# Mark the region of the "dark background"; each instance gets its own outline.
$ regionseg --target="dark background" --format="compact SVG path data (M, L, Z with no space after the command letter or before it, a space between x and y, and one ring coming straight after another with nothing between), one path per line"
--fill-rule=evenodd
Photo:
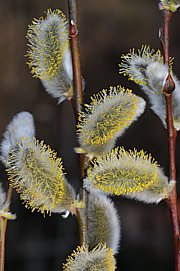
M38 79L33 79L25 62L27 25L31 23L32 19L40 17L47 8L61 8L67 15L67 3L63 0L1 0L0 11L0 89L1 93L0 106L0 131L2 136L5 126L17 112L24 110L29 111L34 115L36 126L36 137L43 140L59 153L63 159L68 179L78 190L78 157L72 150L77 144L75 133L75 124L70 103L66 102L58 106L56 101L47 95ZM163 17L158 8L158 1L152 0L113 0L109 1L91 0L87 1L79 0L79 15L80 25L79 29L81 48L82 71L86 82L85 101L88 102L91 94L109 86L119 84L131 88L140 96L144 97L139 88L118 73L118 66L121 54L127 52L131 47L139 48L143 44L147 44L156 49L160 47L158 36L158 31L163 22ZM12 205L12 212L17 214L17 221L8 222L6 254L6 271L14 270L23 271L62 271L62 263L78 243L78 226L73 216L65 220L56 214L45 218L37 212L32 213L21 204L18 196L14 191ZM157 205L148 205L120 198L113 198L121 218L122 230L121 248L117 257L118 265L118 270L127 271L133 270L144 271L154 271L158 270L169 271L173 270L172 238L168 211L164 202ZM167 134L160 121L150 110L148 105L145 113L137 122L133 124L117 143L128 148L144 149L153 154L168 175L168 161ZM170 47L171 55L175 57L174 64L174 72L180 78L179 64L180 60L180 33L179 29L180 11L178 11L172 20L171 29L171 43ZM180 140L178 136L177 143L177 172L179 181Z

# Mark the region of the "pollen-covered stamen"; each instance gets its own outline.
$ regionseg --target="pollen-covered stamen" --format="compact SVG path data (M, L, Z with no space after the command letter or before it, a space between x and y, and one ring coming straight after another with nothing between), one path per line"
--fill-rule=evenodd
M115 264L115 260L113 256L112 250L101 244L97 244L99 245L93 249L94 250L89 251L89 248L86 246L77 247L76 251L72 251L74 252L68 258L66 264L63 265L63 270L66 271L113 271L116 269Z
M150 49L150 46L146 45L143 45L137 52L136 54L135 49L130 50L130 52L125 55L120 56L122 60L119 65L120 69L119 68L119 73L125 75L123 76L128 76L128 79L133 81L138 84L142 85L146 85L147 84L147 80L146 71L148 65L154 62L158 62L163 63L163 57L161 54L160 50L155 51L154 49Z
M21 143L18 144L18 148L14 149L9 157L9 165L7 171L10 182L12 186L16 189L24 203L27 208L37 209L43 213L46 211L49 212L63 212L72 208L74 208L75 200L75 194L73 188L67 182L64 176L62 162L60 158L58 158L55 152L51 150L49 146L47 146L42 142L36 141L35 139L31 140L28 138L24 138Z
M147 154L142 150L139 152L135 150L133 151L125 151L124 148L116 148L106 155L98 157L88 169L87 174L87 179L85 182L85 187L92 189L98 189L110 194L119 195L128 195L131 193L140 192L146 190L162 180L167 180L163 173L154 160L151 156Z
M145 103L143 99L133 94L132 94L131 90L126 90L119 86L115 87L112 87L108 90L104 90L97 94L92 97L90 105L85 105L85 112L81 112L79 118L78 130L80 146L82 152L86 152L89 156L97 156L106 153L112 149L115 143L116 138L122 134L131 124L135 120L143 113L145 107Z

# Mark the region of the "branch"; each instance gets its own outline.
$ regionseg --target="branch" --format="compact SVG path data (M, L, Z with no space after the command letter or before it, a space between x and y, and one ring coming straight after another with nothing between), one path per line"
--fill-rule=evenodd
M76 125L78 121L78 115L81 110L81 106L83 105L83 99L82 78L81 70L80 53L79 46L78 33L78 29L77 24L78 26L77 4L77 0L68 0L69 14L69 18L70 24L69 29L70 41L72 58L73 74L73 86L74 92L72 100L72 105L73 107L76 120ZM84 202L84 206L86 206L87 199L87 195L85 190L82 189L83 180L85 175L85 163L86 158L84 154L80 154L80 172L81 190L80 194ZM79 222L80 230L80 241L82 245L82 241L85 242L85 238L84 233L86 231L87 225L87 220L85 217L85 221L81 221L79 214L79 212L76 213L78 214L77 218ZM86 218L86 213L85 216Z
M0 271L4 271L5 263L5 244L6 236L7 222L7 218L1 217L0 218ZM10 202L11 201L12 193L12 187L9 186L8 191L7 198L7 202ZM4 211L9 211L9 208L8 208Z
M170 72L169 57L169 35L170 21L172 16L172 12L168 10L164 10L165 21L164 22L164 35L161 41L162 41L164 57L164 62L169 68L169 73L166 79L165 86L164 84L163 90L166 100L166 104L167 120L166 118L168 132L169 148L169 161L170 179L176 181L176 160L175 156L176 144L177 131L175 129L173 124L172 101L172 94L175 88L175 85ZM173 190L166 202L168 206L170 213L174 241L175 257L175 270L180 271L180 251L179 232L178 211L177 202L176 182Z

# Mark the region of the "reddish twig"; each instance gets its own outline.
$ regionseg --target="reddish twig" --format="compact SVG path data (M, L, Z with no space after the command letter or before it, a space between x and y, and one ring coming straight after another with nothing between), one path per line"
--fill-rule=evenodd
M73 86L74 92L72 100L74 110L76 118L76 123L78 120L78 114L81 110L81 107L83 103L83 99L82 82L81 70L80 57L79 45L78 38L78 33L77 26L73 20L70 20L70 30L69 28L70 36L70 40L72 57L73 73Z
M171 220L173 233L174 242L175 256L175 269L176 271L180 271L180 253L179 232L178 211L177 204L176 181L176 160L175 156L176 144L176 139L177 133L175 129L173 124L172 101L172 94L174 90L175 86L175 85L170 72L170 67L169 69L169 73L166 79L165 86L164 84L163 90L166 100L166 104L167 120L166 118L168 132L169 146L169 161L170 179L175 181L175 185L173 190L166 202L168 206L170 213ZM169 66L169 31L170 21L172 16L172 12L168 10L164 10L165 19L164 24L164 33L162 41L164 57L164 63Z
M70 24L69 29L70 41L72 58L73 74L73 87L74 93L73 91L72 105L74 110L76 121L76 125L78 121L78 115L81 110L81 106L83 105L83 97L82 78L81 69L80 52L79 48L78 31L77 24L78 26L77 4L77 0L68 0L69 14L69 18ZM85 162L86 158L84 154L80 154L80 174L81 190L80 195L84 203L84 206L86 206L87 199L87 195L85 190L82 189L83 181L85 174ZM85 233L87 227L87 223L86 214L84 215L86 220L82 221L78 211L77 213L77 218L79 222L80 230L80 242L85 242L85 237L84 233Z

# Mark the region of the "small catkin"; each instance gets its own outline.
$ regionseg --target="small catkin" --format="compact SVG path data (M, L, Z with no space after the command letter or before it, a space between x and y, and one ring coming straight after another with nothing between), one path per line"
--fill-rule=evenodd
M97 244L99 245L92 250L90 252L88 247L83 245L84 246L79 247L68 257L67 261L63 266L63 270L66 271L114 271L116 268L115 258L113 256L112 250L101 244Z
M53 11L49 8L46 13L46 18L41 17L33 20L32 25L29 26L28 30L27 35L29 51L27 52L27 56L29 59L28 64L34 77L41 79L43 85L48 93L53 97L58 98L59 103L66 99L70 99L73 94L72 80L73 82L72 69L72 63L70 49L68 28L68 24L65 15L61 11L57 9Z
M142 45L142 46L136 53L134 48L128 53L124 55L124 53L121 57L121 63L119 64L120 70L119 68L119 73L125 75L123 76L128 76L128 79L135 82L137 84L142 85L146 85L147 81L146 70L149 64L154 63L154 62L163 63L163 58L161 54L160 50L155 51L155 50L150 48L150 46L146 45Z
M167 127L166 122L166 102L165 97L163 93L163 88L167 77L169 72L168 66L163 64L163 57L159 50L156 52L148 46L143 46L136 54L134 49L127 54L122 56L122 61L120 65L120 73L122 73L126 76L131 80L140 85L141 89L145 92L149 99L151 104L151 108L154 112L161 120L165 128ZM172 95L172 103L173 121L175 129L178 131L180 130L180 109L179 105L180 101L180 84L178 80L171 70L172 77L175 84L175 89ZM170 57L170 67L172 71L172 60Z
M122 135L125 130L144 112L145 106L145 101L141 98L133 94L132 94L131 90L126 90L120 86L112 87L108 90L103 90L99 93L95 95L91 98L92 102L88 105L85 105L85 111L80 113L79 118L78 131L80 147L75 150L78 152L85 152L89 157L97 156L101 155L110 151L114 146L116 140L118 136Z
M36 209L42 213L49 212L56 212L61 213L67 210L73 212L75 203L75 194L74 190L71 186L66 180L64 176L62 163L61 158L57 158L57 154L48 146L43 143L43 141L40 142L34 138L31 140L28 138L23 138L21 143L18 144L18 148L14 149L9 156L7 172L10 183L18 192L26 207L32 209L33 212Z
M138 152L137 150L127 151L122 147L111 150L111 153L101 156L97 157L97 159L93 161L91 167L90 165L87 171L87 178L84 182L84 186L89 190L96 189L101 190L107 193L115 195L129 195L132 193L142 192L162 183L166 184L168 180L160 168L151 156L147 154L142 150Z
M102 243L107 245L107 247L112 248L113 254L117 254L118 252L120 236L120 224L118 215L113 203L107 196L101 193L92 192L88 194L87 208L85 211L87 218L88 223L87 224L87 230L85 240L86 238L86 244L89 246L90 250L96 247L98 243Z

